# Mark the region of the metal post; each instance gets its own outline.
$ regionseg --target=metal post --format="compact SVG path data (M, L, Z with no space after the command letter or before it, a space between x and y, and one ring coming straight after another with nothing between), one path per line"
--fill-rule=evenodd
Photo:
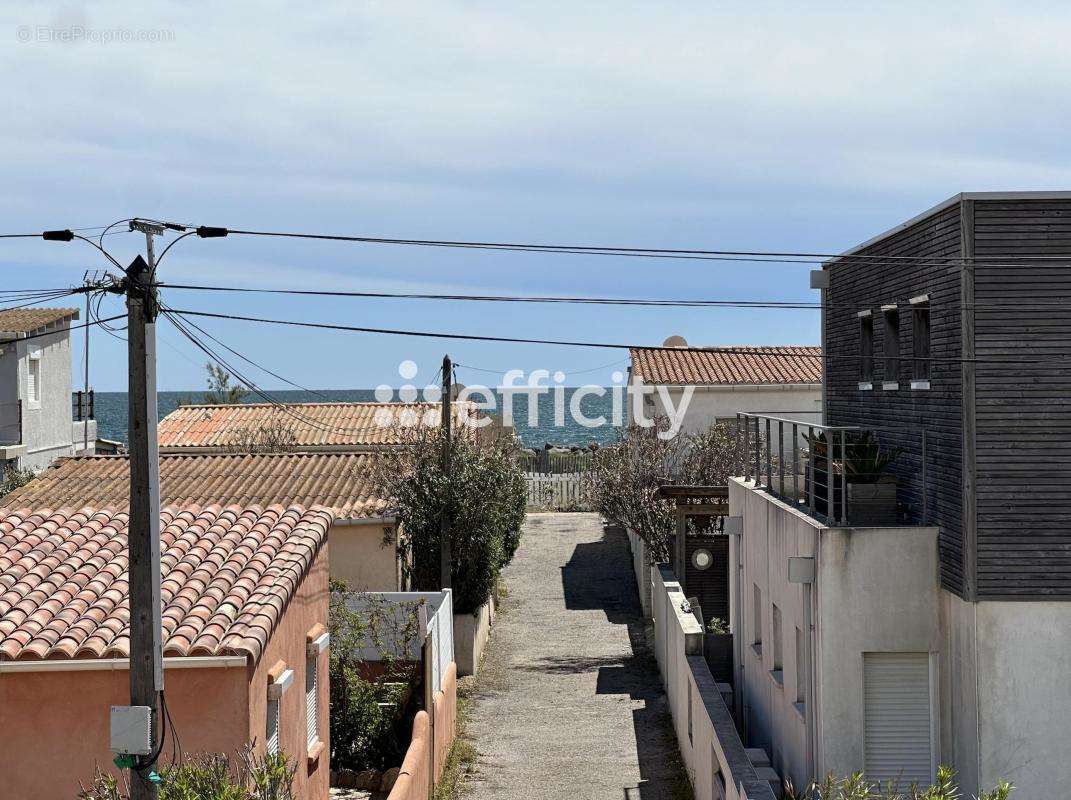
M798 424L792 423L792 441L793 463L793 504L798 506L799 496L799 456L798 433Z
M814 426L809 426L808 440L809 446L809 453L810 469L807 481L808 487L808 503L810 514L815 514L815 495L816 491L815 486L816 466L816 462L814 450Z
M834 490L834 467L836 430L829 430L827 437L827 471L826 484L827 504L826 517L832 523L835 519Z
M747 477L746 473L747 467L746 434L741 424L743 421L739 412L737 415L737 455L740 465L740 471L742 476L746 481Z
M771 453L771 420L766 417L766 454L765 465L766 469L765 473L766 479L765 483L767 490L771 490L772 478Z
M442 431L442 468L446 486L450 487L452 434L452 363L449 355L443 355L442 370L441 425ZM447 589L451 587L452 571L452 547L449 515L446 510L446 503L444 502L440 519L440 589Z
M846 446L847 430L841 430L841 460L842 464L841 473L841 486L842 492L841 515L840 520L842 524L847 524L847 505L848 501L847 490L847 469Z
M160 496L157 421L155 320L158 312L153 237L163 232L163 227L132 221L131 228L146 233L147 261L138 256L127 270L130 486L128 535L130 630L130 704L152 708L151 740L159 742L162 723L157 710L164 685L162 654L160 548ZM146 778L144 769L132 773L130 800L157 800L157 785Z
M759 421L757 416L754 418L755 422L755 457L754 461L755 465L755 486L758 487L759 483L760 466L761 444Z
M782 420L778 420L778 440L779 444L778 453L778 462L779 478L778 493L784 495L785 478L784 473L784 444L783 440L784 424Z

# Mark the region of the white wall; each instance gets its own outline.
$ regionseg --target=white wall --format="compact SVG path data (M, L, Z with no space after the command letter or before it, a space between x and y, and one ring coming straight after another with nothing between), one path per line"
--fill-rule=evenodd
M664 566L650 568L656 656L663 681L679 747L697 800L747 800L773 800L774 796L769 780L777 777L766 771L756 771L748 758L727 707L703 657L703 631L694 615L681 609L684 593L671 570ZM720 772L725 786L715 779L715 772Z
M733 632L743 643L737 650L742 672L749 744L768 748L774 767L800 787L812 778L807 712L812 711L818 776L831 770L843 775L863 768L862 659L863 652L928 652L936 655L941 649L937 586L937 528L832 529L736 478L730 480L730 514L744 516L744 536L731 538L731 563L736 563L742 546L743 566L733 577ZM806 634L803 584L788 583L787 568L789 556L816 557L816 578L813 589L814 703L798 710L795 628ZM773 680L772 604L777 604L782 618L782 682ZM760 587L762 602L762 649L752 647L755 629L753 610L754 586Z
M946 620L947 659L942 665L942 684L949 686L946 760L955 761L965 795L991 789L999 779L1009 780L1017 788L1013 796L1027 798L1064 796L1070 771L1067 721L1071 708L1071 602L990 601L968 603L950 593L942 592L943 615Z
M815 423L821 423L821 389L819 385L763 385L759 386L699 386L695 388L685 414L682 430L687 433L705 430L711 426L716 419L729 418L735 419L737 413L767 413ZM670 414L658 392L650 396L653 404L646 406L646 414L650 417ZM679 407L684 391L682 387L666 387L672 407ZM632 420L632 406L630 402L628 408L630 423Z
M26 446L26 454L19 459L20 466L37 471L46 467L57 457L73 454L72 441L71 356L69 328L62 328L51 335L17 343L19 357L18 370L18 396L22 402L22 424L23 442ZM27 392L27 385L30 353L35 351L40 354L40 402L35 404L30 402Z

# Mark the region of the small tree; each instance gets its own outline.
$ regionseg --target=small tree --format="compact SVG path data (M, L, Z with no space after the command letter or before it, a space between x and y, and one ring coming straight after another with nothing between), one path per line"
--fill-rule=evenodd
M652 564L668 561L672 539L676 531L675 504L659 495L659 487L669 484L717 486L726 485L735 463L735 442L732 425L716 423L706 430L691 434L679 434L666 440L658 434L669 429L668 420L661 418L651 427L631 426L623 431L617 444L599 449L594 455L589 486L594 505L608 521L634 531L645 541Z
M204 396L204 402L209 405L232 404L240 404L249 392L243 387L231 384L232 375L223 368L208 361L206 368L208 374L207 381L208 389Z
M517 446L512 439L486 440L457 435L451 440L449 477L443 472L443 437L438 428L414 427L407 443L385 455L377 465L375 482L383 495L390 498L402 530L397 543L413 587L418 590L440 590L440 559L441 521L445 514L449 522L452 557L452 583L455 613L472 613L492 596L500 569L510 561L519 544L526 503L525 478L517 464Z
M35 477L31 470L11 466L3 468L2 477L0 477L0 500L4 496L27 484L31 480Z

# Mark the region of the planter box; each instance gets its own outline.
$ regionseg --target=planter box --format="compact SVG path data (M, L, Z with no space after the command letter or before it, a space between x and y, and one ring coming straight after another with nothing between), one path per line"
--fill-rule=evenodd
M489 635L494 612L492 599L482 605L473 613L457 614L453 615L454 655L458 676L476 675Z
M848 520L851 525L882 525L895 524L897 520L897 484L893 482L864 483L847 483L848 503Z

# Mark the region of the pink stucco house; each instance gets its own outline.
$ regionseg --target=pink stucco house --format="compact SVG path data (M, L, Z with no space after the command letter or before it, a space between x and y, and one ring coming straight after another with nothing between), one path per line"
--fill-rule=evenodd
M328 797L328 536L333 513L317 506L191 505L167 506L160 515L166 703L183 750L232 753L252 740L261 753L267 748L284 751L296 765L295 797L320 800ZM70 510L7 508L0 517L0 799L72 800L98 765L114 770L108 748L109 705L129 702L126 513L109 508ZM172 743L166 742L159 766L170 762Z

